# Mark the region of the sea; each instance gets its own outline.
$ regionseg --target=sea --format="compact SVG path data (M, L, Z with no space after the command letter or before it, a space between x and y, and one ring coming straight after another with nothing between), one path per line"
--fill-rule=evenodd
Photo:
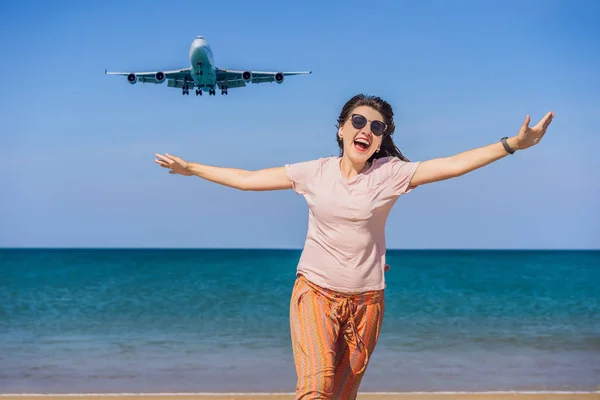
M296 381L289 331L289 301L301 250L189 249L0 249L0 393L169 393L294 392ZM361 392L468 391L591 391L600 389L600 251L388 250L387 259L391 268L386 274L386 310L380 338L361 386Z

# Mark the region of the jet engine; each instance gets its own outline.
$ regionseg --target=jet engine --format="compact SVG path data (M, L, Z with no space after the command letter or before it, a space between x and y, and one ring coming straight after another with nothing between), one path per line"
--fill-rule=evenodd
M131 73L127 75L127 79L129 83L134 84L137 82L137 76L133 73Z
M284 81L284 77L283 73L279 72L277 73L276 73L274 77L276 82L279 84L280 84Z
M158 83L163 83L165 79L165 74L162 72L160 71L155 74L155 79L157 82Z
M252 75L251 71L244 71L242 74L242 76L243 80L247 83L251 81L252 77Z

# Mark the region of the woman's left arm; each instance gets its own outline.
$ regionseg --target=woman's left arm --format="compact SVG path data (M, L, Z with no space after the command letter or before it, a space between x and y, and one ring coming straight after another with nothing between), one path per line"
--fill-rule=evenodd
M506 149L502 141L482 147L466 151L453 156L433 159L421 162L417 168L408 187L414 187L425 184L457 177L480 168L509 155L511 151L524 150L538 143L544 135L554 116L554 112L549 112L533 127L529 127L530 118L528 114L517 135L506 139L505 142L510 149Z

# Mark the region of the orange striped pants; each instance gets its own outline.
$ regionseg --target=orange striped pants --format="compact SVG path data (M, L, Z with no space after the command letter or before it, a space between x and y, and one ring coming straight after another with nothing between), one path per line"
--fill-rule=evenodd
M384 290L354 295L347 295L319 287L300 275L296 279L290 304L290 323L293 352L298 379L296 389L296 400L314 400L319 399L334 400L352 400L356 398L358 389L369 362L369 357L374 351L379 335L384 313Z

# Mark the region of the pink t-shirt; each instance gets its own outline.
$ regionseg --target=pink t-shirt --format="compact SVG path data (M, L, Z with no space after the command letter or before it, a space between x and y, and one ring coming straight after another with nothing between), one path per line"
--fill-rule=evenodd
M297 267L297 272L319 286L347 293L357 293L385 289L384 275L386 246L385 235L385 226L390 210L399 196L410 191L408 186L419 162L405 162L396 157L386 157L375 160L369 169L347 181L342 175L340 167L341 157L329 157L305 162L285 165L286 172L293 185L294 190L305 197L309 209L308 230L304 248Z

